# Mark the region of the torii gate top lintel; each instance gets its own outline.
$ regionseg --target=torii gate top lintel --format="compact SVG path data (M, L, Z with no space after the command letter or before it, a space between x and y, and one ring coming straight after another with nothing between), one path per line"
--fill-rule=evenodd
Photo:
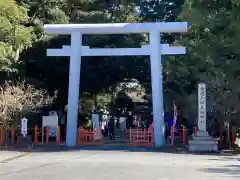
M44 27L45 32L52 34L61 34L65 35L70 34L76 32L80 32L83 34L114 34L135 33L147 33L153 31L157 31L162 33L187 32L188 26L186 22L158 22L154 23L119 23L97 24L45 24Z

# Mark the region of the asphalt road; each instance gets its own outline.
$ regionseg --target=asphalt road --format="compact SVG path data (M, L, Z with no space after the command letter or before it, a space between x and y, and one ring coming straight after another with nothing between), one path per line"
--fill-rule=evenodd
M201 155L175 154L155 152L135 152L113 151L94 151L83 150L79 151L75 151L47 153L42 152L30 154L25 154L25 156L0 161L0 180L81 180L194 180L234 180L240 178L240 161L238 157L216 156ZM0 151L0 158L4 153Z

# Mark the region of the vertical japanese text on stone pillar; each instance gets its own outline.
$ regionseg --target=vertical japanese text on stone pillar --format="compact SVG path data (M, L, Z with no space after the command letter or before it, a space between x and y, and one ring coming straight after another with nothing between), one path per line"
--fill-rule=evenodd
M206 131L206 84L202 83L199 83L198 86L198 129L201 131Z

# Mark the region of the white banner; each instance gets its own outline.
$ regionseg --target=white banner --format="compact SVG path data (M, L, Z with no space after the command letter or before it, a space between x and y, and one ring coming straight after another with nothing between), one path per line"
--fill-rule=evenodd
M95 140L100 140L101 136L100 135L101 132L100 127L100 123L99 118L100 120L99 114L92 114L93 129L95 131L96 131L97 134L96 135Z
M21 134L25 137L27 135L28 131L27 122L28 124L28 118L27 120L24 116L21 120Z
M198 129L201 131L206 131L206 84L204 83L199 83L198 86Z

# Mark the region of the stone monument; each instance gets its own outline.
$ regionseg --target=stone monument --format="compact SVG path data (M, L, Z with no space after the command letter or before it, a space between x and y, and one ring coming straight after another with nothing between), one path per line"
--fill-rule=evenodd
M198 131L196 137L194 134L192 140L189 140L189 149L190 151L211 152L218 152L218 142L215 140L208 134L206 126L207 125L206 120L206 84L204 83L199 83L198 86Z

